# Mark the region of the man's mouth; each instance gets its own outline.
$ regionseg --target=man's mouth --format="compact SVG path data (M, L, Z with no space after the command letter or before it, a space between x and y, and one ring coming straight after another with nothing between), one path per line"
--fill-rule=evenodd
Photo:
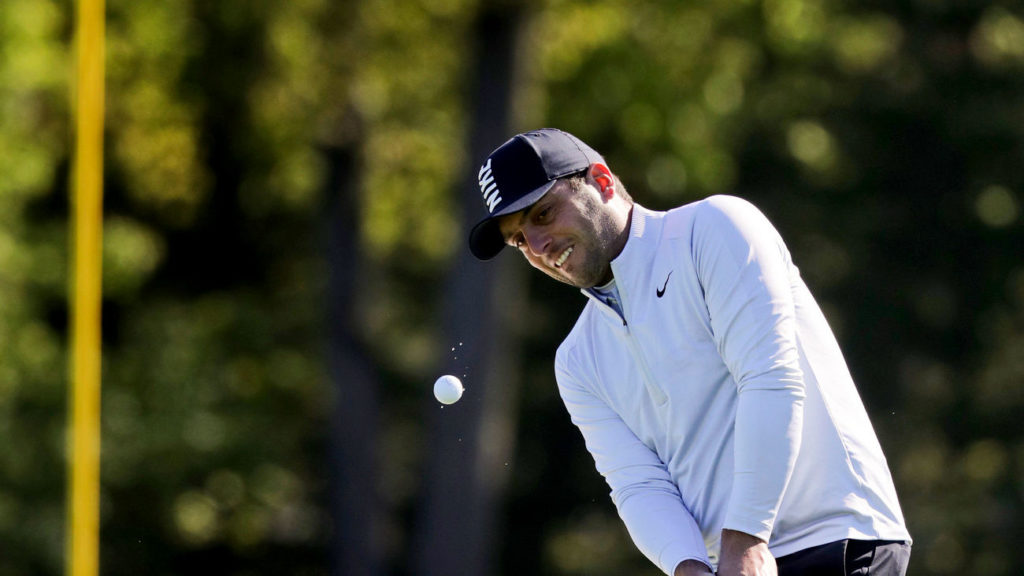
M570 246L561 254L555 262L554 266L559 269L573 251L575 247Z

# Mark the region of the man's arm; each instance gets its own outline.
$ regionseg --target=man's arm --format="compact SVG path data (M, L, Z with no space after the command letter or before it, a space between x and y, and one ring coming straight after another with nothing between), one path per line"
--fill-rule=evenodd
M797 344L792 269L784 243L767 219L753 206L739 198L718 197L708 200L695 220L692 247L716 345L736 384L738 399L734 428L734 477L725 520L719 564L722 575L774 574L774 562L766 548L801 445L805 385Z
M753 536L740 532L729 530L724 530L722 536L722 561L719 566L718 576L734 575L753 576L777 576L777 567L774 559L768 550L766 542ZM678 565L675 570L673 576L705 576L713 573L708 566L701 562L694 560L686 560Z
M694 560L685 560L676 567L673 576L704 576L713 573L708 566L701 562Z
M702 535L692 515L685 506L677 488L660 458L641 441L612 409L577 380L578 371L570 367L564 350L560 349L556 356L556 374L560 394L573 422L580 430L597 469L604 477L611 489L611 497L632 539L640 551L666 574L675 575L674 571L683 561L695 561L706 568L710 564Z

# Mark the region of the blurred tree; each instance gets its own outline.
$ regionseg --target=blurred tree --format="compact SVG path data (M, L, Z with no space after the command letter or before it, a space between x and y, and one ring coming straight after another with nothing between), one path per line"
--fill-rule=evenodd
M418 573L462 562L490 574L654 574L632 546L555 391L551 355L583 303L576 293L527 270L512 253L478 270L465 251L466 222L478 199L469 180L481 155L516 131L546 124L569 129L600 149L640 203L661 209L723 191L749 197L775 220L839 336L890 460L916 542L911 575L978 571L995 576L1019 573L1024 563L1024 442L1017 419L1024 402L1024 268L1021 264L1024 143L1024 7L1019 3L760 1L718 2L545 0L501 20L499 5L463 0L136 3L108 1L108 145L105 248L102 561L103 573L327 574L334 553L382 574ZM63 549L63 459L70 4L51 0L7 0L0 4L0 432L0 574L57 574ZM440 372L466 374L467 395L459 404L438 411L428 387ZM487 329L505 335L506 367L490 357ZM350 539L366 515L377 520L365 540ZM530 310L481 295L528 297ZM491 306L492 320L472 325L477 304ZM362 127L353 141L341 136L352 116ZM477 92L486 71L495 97ZM339 380L364 383L339 392ZM503 74L501 61L523 67Z
M361 207L359 178L360 172L358 118L351 118L349 129L336 137L340 140L324 149L329 172L326 193L328 199L324 225L327 230L327 262L330 269L327 304L328 362L334 390L328 458L333 474L329 477L331 497L329 501L334 527L331 553L333 574L352 576L369 576L381 574L382 548L380 543L381 507L377 492L380 478L378 462L379 442L379 408L375 370L364 339L359 320L359 295L365 274L358 216Z
M522 302L523 270L511 268L506 261L491 267L477 261L466 251L461 249L447 279L443 302L443 335L451 344L451 356L443 365L446 372L467 379L467 398L441 412L433 406L428 420L433 437L427 455L426 477L417 529L412 573L428 575L466 574L490 574L496 570L494 549L501 538L500 512L513 444L516 417L515 360L519 354L513 319ZM470 109L469 156L474 158L508 138L514 119L513 115L524 79L521 56L524 8L512 2L482 3L473 24L474 55ZM459 186L458 199L463 211L462 229L467 230L480 218L480 190L473 170L466 170Z
M0 439L0 554L0 574L53 573L62 568L64 501L63 463L66 377L65 343L67 263L66 198L68 166L68 97L70 23L61 2L16 1L0 3Z
M276 3L254 5L187 3L155 7L110 2L110 162L107 218L128 221L157 239L157 262L144 282L108 305L105 405L103 573L239 572L258 569L326 573L327 517L322 503L326 478L323 460L309 457L323 447L328 409L320 307L324 286L319 250L319 191L325 177L321 167L309 162L316 154L317 107L326 104L328 86L311 69L333 29L314 25L333 9L324 2Z

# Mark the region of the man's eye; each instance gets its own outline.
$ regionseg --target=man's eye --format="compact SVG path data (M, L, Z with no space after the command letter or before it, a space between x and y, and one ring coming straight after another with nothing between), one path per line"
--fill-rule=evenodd
M542 221L546 220L547 217L550 209L546 208L545 208L538 213L537 218L538 221Z

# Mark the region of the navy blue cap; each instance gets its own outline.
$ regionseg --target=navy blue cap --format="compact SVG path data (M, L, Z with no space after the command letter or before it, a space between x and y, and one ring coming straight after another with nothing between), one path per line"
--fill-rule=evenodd
M539 200L551 189L557 179L585 170L594 162L605 162L599 154L573 135L557 129L545 128L516 135L492 152L479 170L478 180L487 216L472 228L469 238L470 251L480 260L490 260L506 246L495 218L526 209Z

